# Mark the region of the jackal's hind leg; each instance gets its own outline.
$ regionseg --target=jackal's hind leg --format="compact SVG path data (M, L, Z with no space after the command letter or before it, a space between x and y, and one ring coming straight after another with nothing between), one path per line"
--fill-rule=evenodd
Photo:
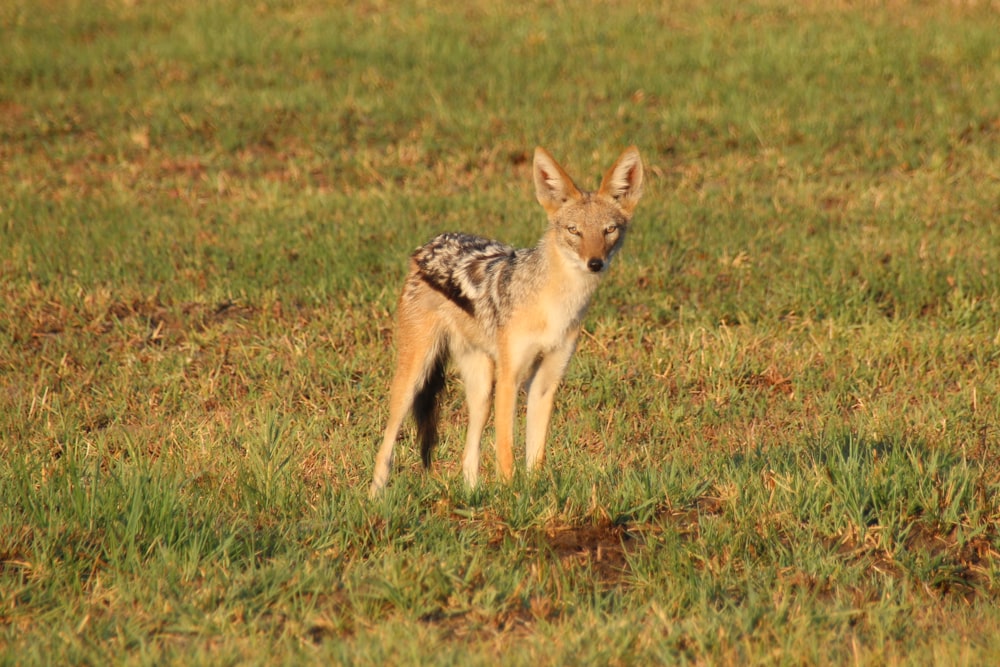
M463 458L463 472L465 481L469 488L475 488L478 482L482 434L489 416L493 385L494 363L487 354L477 351L467 351L454 356L465 388L468 407L468 429Z
M370 495L375 496L387 483L394 457L394 447L404 420L413 406L415 397L427 381L428 375L439 361L440 347L439 335L432 323L421 322L404 316L400 318L397 330L398 365L391 385L390 396L389 416L382 443L377 453Z

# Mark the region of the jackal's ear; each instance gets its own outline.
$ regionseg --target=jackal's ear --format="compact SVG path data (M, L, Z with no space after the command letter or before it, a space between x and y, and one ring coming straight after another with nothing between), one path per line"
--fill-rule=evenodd
M629 146L604 176L598 194L615 199L627 214L631 214L642 195L643 175L643 167L638 149L634 146Z
M550 154L544 148L539 147L535 148L533 173L537 199L547 213L553 214L557 211L569 200L578 198L582 195L571 179Z

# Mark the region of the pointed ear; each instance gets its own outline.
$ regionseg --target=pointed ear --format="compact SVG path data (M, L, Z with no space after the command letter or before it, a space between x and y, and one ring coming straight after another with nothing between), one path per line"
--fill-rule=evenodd
M547 213L553 214L557 211L569 200L578 198L582 195L571 179L550 154L544 148L536 147L534 157L533 174L537 199Z
M631 214L642 195L643 175L643 167L639 152L634 145L625 150L605 175L598 193L617 201L622 208L627 214Z

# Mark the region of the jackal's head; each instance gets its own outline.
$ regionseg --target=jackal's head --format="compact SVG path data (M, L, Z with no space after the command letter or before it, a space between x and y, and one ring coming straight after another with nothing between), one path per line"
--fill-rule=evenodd
M598 191L593 193L580 191L562 168L544 148L536 148L534 158L534 180L538 201L547 212L550 226L549 237L554 241L562 256L581 271L598 275L606 268L622 243L635 207L642 195L643 169L638 149L633 146L626 149L605 175Z

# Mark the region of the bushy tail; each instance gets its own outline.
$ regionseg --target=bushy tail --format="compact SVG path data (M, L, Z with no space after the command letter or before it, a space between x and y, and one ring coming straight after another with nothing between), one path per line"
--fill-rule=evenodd
M439 406L440 395L445 385L445 354L440 354L432 365L422 386L417 392L414 400L412 412L417 426L417 437L420 444L420 452L425 468L430 468L432 451L437 441L438 434Z

